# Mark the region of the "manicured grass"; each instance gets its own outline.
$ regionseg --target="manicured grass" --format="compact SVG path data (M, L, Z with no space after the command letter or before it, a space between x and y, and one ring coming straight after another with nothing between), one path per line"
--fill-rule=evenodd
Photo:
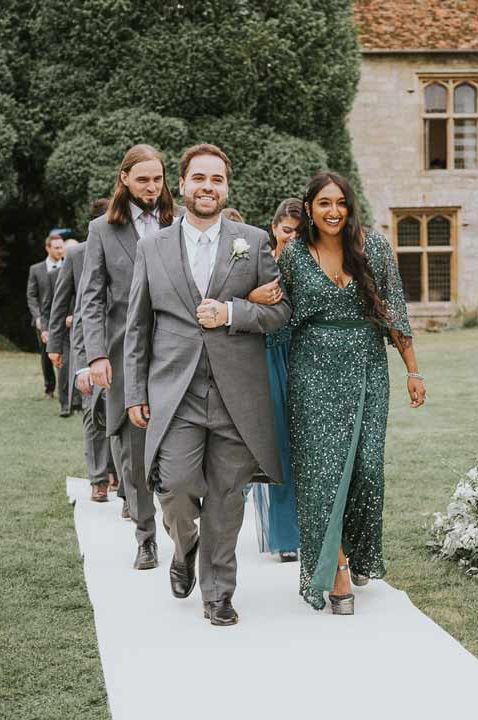
M109 717L97 648L92 612L86 591L73 522L73 514L65 495L65 475L84 475L84 468L80 417L59 419L57 402L43 400L39 360L34 354L0 353L1 579L1 679L0 716L13 720L105 720ZM425 407L417 411L409 410L405 388L404 370L396 351L390 350L392 401L388 438L386 471L385 552L388 563L388 582L408 593L414 603L464 644L472 652L478 655L478 580L467 578L454 564L431 561L425 546L431 512L444 509L460 475L474 464L478 450L476 360L478 329L421 335L416 342L421 367L426 376L430 399Z
M386 464L385 555L388 561L388 582L406 592L419 608L447 630L468 649L478 656L478 580L467 576L453 563L432 560L424 547L427 540L427 529L431 522L431 513L445 510L460 476L476 463L478 455L478 386L476 381L478 329L470 329L419 335L416 342L420 368L426 377L429 400L424 407L413 411L407 407L403 365L396 351L390 350L390 366L392 382L392 400L389 420Z
M65 496L65 475L84 475L81 421L79 415L66 419L58 418L59 402L43 399L39 358L35 355L1 352L0 357L0 496L1 518L0 526L1 618L0 717L10 720L106 720L109 716L96 640L92 611L87 595L74 527L72 509Z

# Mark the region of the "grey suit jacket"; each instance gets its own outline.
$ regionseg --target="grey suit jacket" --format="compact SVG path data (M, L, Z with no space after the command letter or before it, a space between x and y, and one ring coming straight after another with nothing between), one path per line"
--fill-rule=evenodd
M65 325L66 317L74 312L76 295L82 272L86 244L83 243L68 250L61 268L58 272L53 295L49 302L50 308L46 313L49 318L47 352L64 353L63 343L68 332L71 343L72 329L68 331ZM68 371L69 381L69 407L72 403L76 368L73 355L70 351Z
M49 315L49 336L47 346L47 351L61 353L63 340L66 328L65 323L66 317L73 312L78 285L82 274L85 249L85 242L68 250L64 261L58 275Z
M205 346L215 381L227 409L241 436L262 469L273 481L281 482L281 475L266 362L264 334L280 328L289 320L291 312L287 296L276 306L255 305L245 299L251 290L276 278L279 272L271 253L267 233L256 228L223 219L215 265L207 296L222 301L233 301L232 326L203 330L196 319L196 308L182 261L179 222L139 242L130 296L125 341L125 407L146 403L150 404L151 416L146 437L145 465L148 479L154 458L177 408L190 384ZM233 259L231 255L235 238L244 238L250 245L249 258Z
M123 349L129 293L131 285L137 244L137 236L132 223L122 226L109 224L105 214L90 223L82 277L83 287L81 306L81 315L87 363L91 364L95 359L108 358L112 366L113 378L111 389L106 393L107 419L107 435L116 434L125 419Z
M41 326L42 331L48 329L48 317L47 312L51 296L52 284L51 279L47 270L46 262L45 260L30 266L26 294L28 307L32 317L32 324L35 325L37 319L40 318Z

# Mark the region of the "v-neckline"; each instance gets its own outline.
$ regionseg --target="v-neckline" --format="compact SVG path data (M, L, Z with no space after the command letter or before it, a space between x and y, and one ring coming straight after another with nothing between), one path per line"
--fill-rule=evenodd
M316 261L309 249L306 243L304 249L310 260L314 266L334 288L343 291L347 290L355 280L355 278L351 277L348 283L343 287L340 286L335 283L321 267Z

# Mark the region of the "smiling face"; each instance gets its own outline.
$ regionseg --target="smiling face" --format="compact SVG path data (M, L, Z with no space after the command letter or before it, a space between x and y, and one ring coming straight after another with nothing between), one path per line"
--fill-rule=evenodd
M272 232L277 243L276 256L280 255L281 251L287 243L293 240L297 237L297 233L300 223L300 219L286 215L276 224L272 223Z
M163 188L164 180L164 173L161 161L157 159L152 159L137 163L127 172L121 171L121 180L128 189L132 201L144 210L153 211L157 204Z
M228 183L225 163L220 157L210 154L195 155L190 161L184 177L180 178L179 186L180 192L184 199L184 203L188 211L198 219L215 221L227 203L228 189Z
M336 237L341 236L349 214L344 194L339 186L331 182L323 187L313 199L311 207L306 208L312 217L314 223L320 234L332 236Z

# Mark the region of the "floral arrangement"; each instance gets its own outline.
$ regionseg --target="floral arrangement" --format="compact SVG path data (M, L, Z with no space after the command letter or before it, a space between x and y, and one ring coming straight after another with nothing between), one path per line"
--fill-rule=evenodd
M463 479L459 481L454 493L445 513L434 513L434 520L431 530L431 541L427 543L437 558L456 561L465 570L467 575L478 575L478 465L468 471Z

